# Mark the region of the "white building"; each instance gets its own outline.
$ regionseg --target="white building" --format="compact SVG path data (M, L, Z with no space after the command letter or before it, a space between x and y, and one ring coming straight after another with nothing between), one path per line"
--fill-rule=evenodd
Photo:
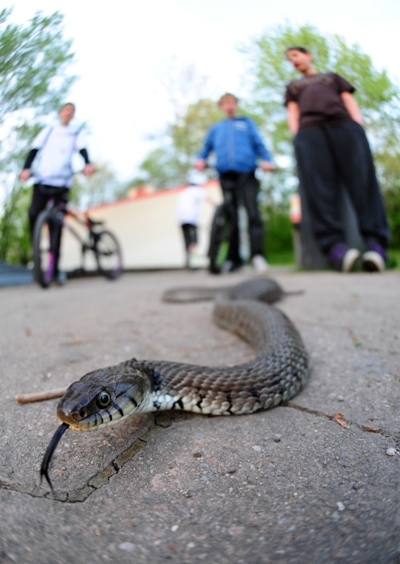
M185 266L185 256L182 232L177 222L175 212L177 196L185 187L180 187L155 191L145 187L132 190L127 198L93 208L87 211L93 220L104 220L106 228L110 229L116 236L121 244L123 255L124 269L158 269L181 268ZM213 205L204 200L200 205L200 213L198 233L199 243L194 255L193 266L204 267L208 265L207 255L211 222L214 211ZM61 258L61 269L68 271L75 270L81 266L81 249L77 240L65 229L63 235ZM217 204L223 200L218 181L212 180L204 185L209 197ZM96 267L93 263L85 265L88 269ZM71 223L75 226L73 219L68 219Z

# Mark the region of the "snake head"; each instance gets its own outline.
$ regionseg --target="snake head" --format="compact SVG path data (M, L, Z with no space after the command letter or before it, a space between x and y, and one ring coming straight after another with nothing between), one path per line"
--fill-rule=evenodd
M69 425L73 430L82 431L96 430L116 423L135 412L140 412L146 410L146 398L151 388L151 381L148 375L136 367L133 362L128 361L118 365L96 370L85 375L78 381L74 382L69 386L57 407L57 417L60 421Z

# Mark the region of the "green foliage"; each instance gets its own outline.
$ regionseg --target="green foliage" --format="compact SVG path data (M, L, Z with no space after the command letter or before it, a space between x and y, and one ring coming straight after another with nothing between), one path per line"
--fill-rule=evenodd
M267 257L278 254L293 247L293 227L286 212L277 211L276 209L271 209L269 214L264 224L265 228L265 249Z
M385 152L376 154L376 163L382 183L385 189L384 193L386 206L388 214L389 225L391 232L390 247L394 249L400 249L400 155L395 152Z
M0 143L0 172L16 172L21 166L22 154L26 152L29 141L36 135L41 126L39 115L47 114L59 108L75 77L71 75L67 77L66 70L75 55L70 51L71 41L62 38L62 24L63 16L57 12L49 16L43 16L38 12L24 25L6 23L11 13L11 9L2 9L0 13L0 124L1 128Z
M293 250L293 228L288 214L289 206L289 190L280 190L284 176L284 172L279 170L272 174L264 174L261 183L262 188L260 202L260 209L264 224L264 249L269 262L273 264L291 263L294 261Z
M366 128L376 156L377 170L385 199L392 232L391 245L400 248L400 183L399 179L400 145L400 90L398 85L392 81L385 70L376 70L370 56L364 53L357 44L348 45L341 36L323 36L315 27L308 25L297 27L286 24L268 30L242 49L246 56L248 63L246 82L251 85L251 94L246 105L246 111L252 114L260 125L266 139L270 141L275 155L292 155L291 136L286 123L286 113L283 103L286 84L299 75L286 60L285 52L288 47L298 45L306 47L313 55L315 68L322 72L333 71L342 75L357 88L355 96L361 109ZM284 193L290 190L289 181L294 173L294 160L281 180L281 184L275 197L280 198L279 192Z
M68 90L75 77L65 77L65 71L68 65L72 60L74 54L70 52L71 42L62 38L62 24L63 16L57 12L49 16L44 16L37 12L25 26L7 23L12 9L2 9L0 13L0 124L8 114L27 108L47 112L59 106L63 96Z
M30 244L29 227L27 219L27 215L30 199L30 189L26 187L16 184L12 189L6 200L0 220L0 259L15 264L27 264L30 259Z
M150 152L141 164L140 169L146 178L146 182L151 184L158 189L169 187L185 182L188 168L185 156L179 156L171 145L157 148Z
M121 189L121 186L117 179L116 173L108 163L96 163L96 173L88 177L81 175L74 175L73 184L71 189L70 200L76 206L80 209L85 209L116 200Z
M74 56L70 49L72 42L63 38L63 16L57 12L49 16L45 16L38 12L26 23L21 25L8 22L12 9L1 9L0 15L0 182L6 193L0 217L0 259L26 263L29 256L29 240L26 213L30 190L20 186L13 186L9 179L15 178L21 167L30 142L41 127L39 116L46 114L59 108L75 77L65 73Z
M296 28L286 24L272 28L242 48L248 62L248 82L253 86L247 109L257 116L266 135L271 139L276 153L288 153L288 143L291 137L286 124L286 112L283 104L286 85L299 75L286 59L285 52L288 47L298 45L305 46L313 55L315 68L322 72L332 71L340 74L356 86L356 98L361 108L365 122L375 131L380 131L382 116L399 120L399 89L390 79L386 71L375 69L370 56L362 52L360 47L356 44L349 46L341 36L323 36L314 26L306 25Z
M196 154L200 149L206 132L212 124L221 119L222 115L214 101L202 97L195 103L188 105L182 115L177 115L174 123L168 127L166 141L164 145L151 151L140 165L140 169L144 174L146 181L150 183L157 188L163 188L185 183L187 179L187 175Z
M209 99L200 99L199 101L188 106L184 115L180 116L175 124L171 126L170 131L172 143L176 152L182 155L184 161L190 166L193 159L200 149L202 145L205 134L212 124L220 120L223 116L215 102Z

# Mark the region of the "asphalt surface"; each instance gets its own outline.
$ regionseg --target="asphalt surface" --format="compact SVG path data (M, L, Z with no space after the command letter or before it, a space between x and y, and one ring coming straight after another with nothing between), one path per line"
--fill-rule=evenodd
M0 563L160 563L164 562L183 563L400 563L400 273L394 270L381 274L318 272L294 272L278 269L270 273L289 292L303 289L304 294L289 296L277 305L295 322L309 351L312 370L308 386L288 405L252 415L232 417L208 417L179 411L133 416L119 426L92 433L65 432L49 468L55 491L54 497L45 483L39 486L39 470L43 454L58 425L55 415L57 400L21 405L14 400L17 394L65 387L89 371L130 358L166 359L212 365L235 364L252 358L252 349L235 336L212 326L212 303L162 304L162 291L175 286L233 284L251 276L251 271L214 278L203 272L128 273L115 283L99 278L69 280L65 286L42 290L34 285L0 288L1 327L0 496Z
M33 284L33 272L27 268L23 266L17 265L12 265L7 263L3 261L0 261L0 287L11 286L16 286L29 284Z

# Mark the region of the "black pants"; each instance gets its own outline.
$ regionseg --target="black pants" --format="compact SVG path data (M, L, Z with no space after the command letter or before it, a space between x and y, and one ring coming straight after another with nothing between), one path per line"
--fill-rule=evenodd
M190 246L193 244L197 244L197 226L193 224L185 223L180 225L181 226L183 234L185 246L186 251L188 251Z
M251 256L258 255L264 256L264 231L262 222L258 207L258 195L260 187L258 179L255 176L254 172L244 173L233 171L220 174L220 182L223 194L224 200L229 200L232 204L232 208L234 212L234 222L227 259L238 265L242 263L239 248L239 237L238 210L240 203L243 203L247 213L248 219Z
M371 152L364 130L358 123L352 121L340 124L306 128L299 131L294 140L294 145L297 162L299 181L309 202L313 233L322 251L326 254L338 243L344 242L345 238L340 211L340 185L342 184L348 193L354 208L360 232L365 242L378 242L385 250L388 246L389 232L384 204L377 180Z
M31 241L33 242L34 227L37 219L42 210L44 210L49 200L53 200L57 203L62 202L67 204L69 199L69 188L65 187L60 188L46 185L35 184L33 188L33 192L30 206L28 211L30 231ZM52 234L52 240L55 241L54 272L56 276L58 273L58 264L60 252L61 238L62 231L56 234Z

